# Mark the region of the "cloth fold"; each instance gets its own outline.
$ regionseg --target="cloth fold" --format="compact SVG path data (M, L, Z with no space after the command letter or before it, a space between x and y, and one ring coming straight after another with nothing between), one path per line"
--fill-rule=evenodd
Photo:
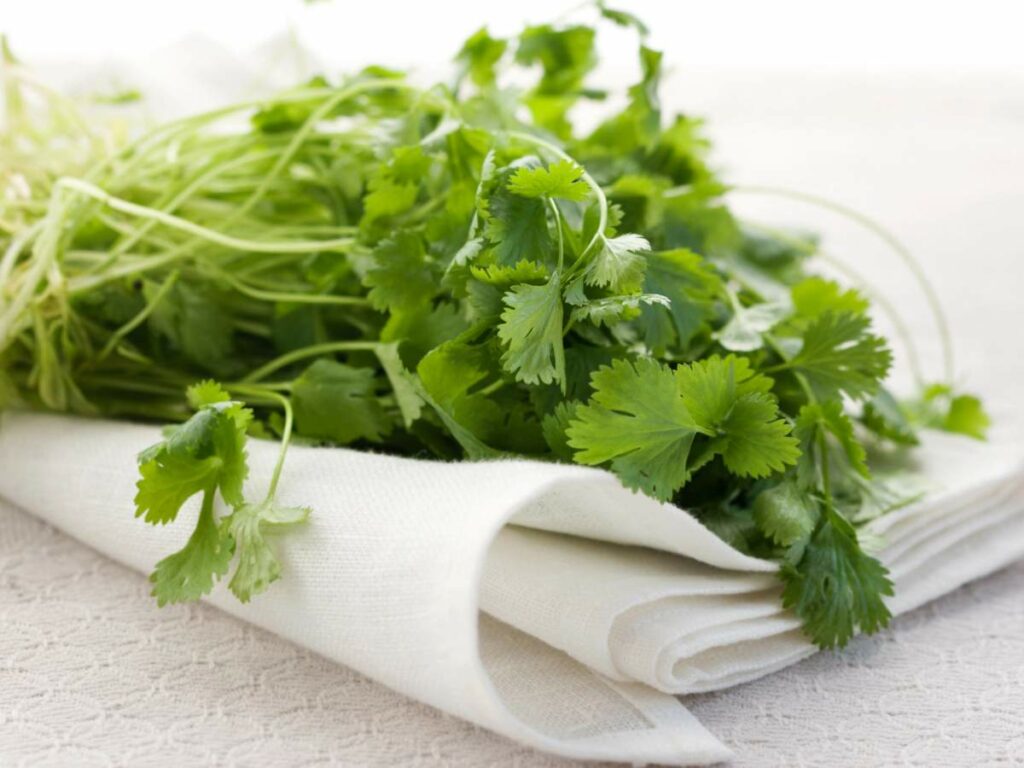
M707 763L728 758L729 750L702 726L673 694L712 690L759 677L813 653L795 618L780 610L774 565L732 550L685 512L626 491L605 471L524 461L441 464L335 449L293 447L278 491L282 502L314 508L309 524L277 541L286 574L265 594L244 606L220 586L208 601L240 617L362 672L409 696L538 748L572 757L640 762ZM7 413L0 428L0 495L128 566L145 570L186 540L198 509L192 506L168 528L154 528L132 518L136 453L161 437L154 427L37 414ZM918 454L921 473L932 487L923 501L869 523L867 530L897 582L894 613L910 609L1024 555L1024 474L1018 449L931 434ZM252 496L270 474L278 446L253 440L250 453Z

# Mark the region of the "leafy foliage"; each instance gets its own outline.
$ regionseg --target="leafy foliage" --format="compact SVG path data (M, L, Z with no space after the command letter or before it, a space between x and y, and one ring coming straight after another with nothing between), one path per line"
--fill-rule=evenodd
M856 629L874 631L889 617L881 598L892 591L884 569L861 549L853 524L896 507L902 498L871 477L866 444L914 445L921 427L983 437L989 420L977 399L938 383L905 403L883 386L893 360L886 341L871 331L869 303L861 292L808 273L816 240L747 225L727 208L700 117L665 114L658 94L664 56L643 43L648 29L632 14L597 2L597 17L638 35L638 78L589 133L572 124L575 105L608 95L590 80L597 61L597 29L579 24L540 24L506 40L480 28L459 50L451 84L421 89L396 72L376 65L334 82L319 76L254 108L246 103L158 127L125 145L120 129L84 138L65 99L22 98L18 70L7 79L0 142L8 187L0 202L0 403L172 423L165 439L140 455L136 514L152 524L169 524L198 506L194 532L184 548L156 565L153 589L160 603L199 598L236 566L227 586L244 602L269 586L284 568L271 546L272 534L302 521L310 511L276 504L275 489L290 438L452 460L512 455L606 467L630 488L688 508L730 544L783 563L784 597L819 645L842 645ZM263 501L245 498L249 435L280 438L282 454ZM249 129L224 130L223 119Z

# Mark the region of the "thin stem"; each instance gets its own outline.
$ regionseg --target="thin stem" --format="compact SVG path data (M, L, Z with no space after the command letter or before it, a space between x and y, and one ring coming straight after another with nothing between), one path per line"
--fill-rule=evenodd
M415 90L411 84L393 80L377 79L355 84L336 92L313 111L298 130L293 135L287 146L278 158L274 165L263 178L260 184L228 220L229 222L245 214L264 196L271 185L289 164L315 127L343 102L364 92L380 89L392 89Z
M214 271L218 278L226 282L239 292L252 298L267 302L296 303L326 305L367 307L371 305L369 300L365 297L341 296L325 294L293 293L263 290L251 287L227 272L218 269Z
M362 351L374 351L379 346L379 342L371 341L345 341L341 342L330 342L302 348L285 354L271 361L252 372L242 379L242 384L256 383L270 374L295 362L311 357L339 352Z
M123 213L145 219L157 221L164 225L206 240L229 249L261 253L306 253L328 250L345 250L355 242L355 238L342 238L319 241L299 241L265 242L248 240L229 236L173 215L129 202L111 195L100 188L83 180L64 177L56 182L54 186L72 190L96 200L113 209Z
M274 391L262 386L254 387L242 384L227 386L228 390L244 395L253 395L266 397L275 401L280 404L284 412L284 422L279 453L271 478L266 498L268 502L272 501L275 495L291 439L293 427L293 410L289 399Z
M729 188L733 192L773 196L796 200L828 210L854 221L873 233L889 246L912 272L924 294L937 327L942 348L944 375L947 383L953 382L955 369L951 331L940 300L936 291L923 268L905 245L888 230L873 219L852 208L818 196L788 189L757 185L744 185Z

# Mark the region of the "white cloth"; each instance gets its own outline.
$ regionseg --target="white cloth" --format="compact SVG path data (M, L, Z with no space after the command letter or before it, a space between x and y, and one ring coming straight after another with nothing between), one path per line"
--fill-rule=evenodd
M605 471L521 461L441 464L350 451L295 447L279 490L282 503L311 505L316 511L309 524L279 539L287 575L266 594L243 606L221 584L209 600L234 614L368 675L403 693L530 745L569 757L631 761L709 763L726 758L730 752L669 693L715 689L770 672L812 653L793 621L778 612L772 566L729 549L682 510L627 492ZM10 413L0 426L0 495L123 563L144 570L186 538L194 511L166 529L148 526L130 516L137 452L161 437L157 428L45 415ZM921 452L922 470L936 487L926 501L871 524L887 541L881 556L893 570L900 596L893 609L902 611L1024 555L1024 509L1018 453L998 443L986 445L935 435ZM251 495L271 472L276 445L256 442L251 446ZM509 522L536 530L501 529Z
M200 609L143 610L142 585L12 511L0 523L21 522L0 532L5 558L3 632L5 666L0 667L0 761L159 764L171 753L186 761L269 765L335 761L350 764L440 762L460 753L462 764L509 762L524 755L507 743L435 718L355 676ZM675 101L712 116L712 129L733 180L776 183L832 195L883 217L926 257L959 332L962 370L970 370L987 395L1003 396L999 424L1017 410L1021 348L1016 297L1020 252L1021 155L1013 151L1020 136L1020 85L973 81L939 83L774 79L748 73L734 77L677 79ZM965 765L1013 761L1023 754L1020 689L1021 568L979 590L962 590L938 608L917 612L879 640L860 640L848 653L823 655L740 689L686 698L687 704L750 764ZM829 218L786 204L780 217L828 231L851 264L884 253L875 242ZM973 556L992 569L1017 545L1020 532L1005 526L977 539ZM427 660L417 639L416 650L376 677L387 681L436 662L441 690L453 686L451 659ZM173 546L174 533L156 530L149 545L132 539L117 547L145 568ZM146 528L120 510L83 499L63 513L75 518L89 511L122 530ZM593 697L592 677L577 678L574 692L560 680L552 683L564 696ZM53 674L28 674L30 658L55 658ZM370 590L401 572L398 562L359 586ZM351 605L319 604L316 621L340 616ZM934 337L923 313L909 312L920 340ZM119 679L114 672L124 657L127 670L147 672L138 681ZM290 543L284 542L290 572L273 590L285 590L295 572ZM38 546L28 551L46 563L29 563L18 553L26 541ZM562 663L541 673L549 681L575 667ZM484 657L491 653L493 623L484 622ZM449 616L424 632L425 642L434 642ZM68 485L68 477L47 473L42 484ZM906 280L886 285L903 303ZM930 577L956 582L958 570L942 570ZM860 269L893 278L886 263ZM114 723L121 731L117 739L99 739ZM425 552L436 542L437 531L426 531ZM937 593L953 586L918 580ZM618 645L627 622L612 623ZM614 662L643 675L624 655ZM350 638L352 627L343 625L337 643ZM414 722L413 733L398 735L405 721ZM515 682L515 669L505 668L502 680ZM139 714L149 701L162 711ZM697 730L681 718L679 733ZM763 219L780 220L778 205ZM0 463L0 479L7 479L10 466ZM405 578L422 561L409 560ZM110 591L105 600L86 588ZM116 632L122 621L133 635ZM340 570L359 564L337 561ZM313 501L297 491L295 501Z

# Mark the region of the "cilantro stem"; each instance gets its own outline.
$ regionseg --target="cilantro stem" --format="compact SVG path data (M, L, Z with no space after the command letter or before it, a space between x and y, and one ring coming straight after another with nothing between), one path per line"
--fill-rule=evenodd
M369 307L371 303L368 298L314 293L299 293L268 291L252 287L223 270L215 269L215 273L218 278L226 282L239 292L245 295L262 301L273 302L312 304L319 305L354 306Z
M244 384L224 385L229 392L236 392L241 395L263 397L273 400L281 406L284 412L284 422L278 455L269 485L266 501L270 502L274 499L293 431L293 410L289 399L278 393L262 386L249 386Z
M270 374L293 363L308 358L338 352L363 351L372 351L377 349L379 342L373 341L340 341L313 345L292 351L272 360L249 374L242 381L244 385L258 382Z
M271 184L288 166L316 126L341 104L351 98L367 91L385 89L414 90L413 85L392 79L376 79L361 82L335 92L310 114L299 129L294 133L286 148L280 155L272 168L263 178L261 182L245 201L224 224L227 225L246 213L266 194Z
M151 219L171 228L193 235L229 249L259 253L306 253L329 250L345 250L356 242L352 237L317 241L262 242L233 237L194 223L183 218L118 198L88 182L64 176L55 183L55 187L72 190L93 199L117 211L145 219Z
M819 196L785 188L760 185L742 185L730 187L730 191L735 192L780 197L794 200L822 208L854 221L873 233L889 246L911 271L924 294L938 331L942 348L944 375L947 383L953 382L955 371L952 336L942 304L934 287L920 263L903 243L886 228L872 218L850 207Z

